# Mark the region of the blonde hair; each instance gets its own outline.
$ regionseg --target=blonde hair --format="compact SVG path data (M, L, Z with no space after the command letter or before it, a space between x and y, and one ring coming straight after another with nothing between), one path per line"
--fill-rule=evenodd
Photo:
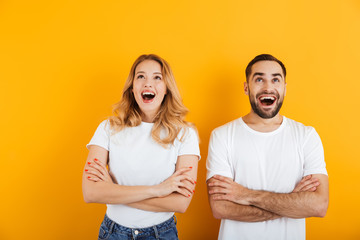
M187 128L192 125L184 120L185 116L188 112L188 109L183 105L181 97L177 87L176 82L169 64L162 58L154 54L150 54L148 55L140 55L135 61L132 66L124 87L121 100L113 106L113 110L114 116L109 117L110 126L115 132L115 133L120 131L126 127L134 127L140 125L142 121L141 115L141 111L136 101L132 91L136 67L142 62L146 60L152 60L158 62L161 66L161 70L167 90L158 112L154 119L154 123L151 134L153 139L165 148L168 144L172 144L182 129L186 130L179 140L182 141ZM163 130L166 136L161 138L160 134Z

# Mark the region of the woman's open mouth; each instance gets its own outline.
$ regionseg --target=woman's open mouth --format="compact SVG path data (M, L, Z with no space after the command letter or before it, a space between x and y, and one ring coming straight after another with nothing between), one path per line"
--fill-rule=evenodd
M150 91L143 91L141 94L142 98L145 103L149 103L152 102L156 95L154 92Z

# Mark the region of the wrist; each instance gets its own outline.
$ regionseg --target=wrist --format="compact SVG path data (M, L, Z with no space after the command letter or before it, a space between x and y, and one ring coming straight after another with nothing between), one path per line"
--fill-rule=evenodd
M247 201L249 205L258 206L261 201L262 197L262 193L261 191L253 190L249 190L249 195L248 193Z
M157 185L153 185L148 187L148 195L149 193L150 198L156 197L160 197L159 184Z

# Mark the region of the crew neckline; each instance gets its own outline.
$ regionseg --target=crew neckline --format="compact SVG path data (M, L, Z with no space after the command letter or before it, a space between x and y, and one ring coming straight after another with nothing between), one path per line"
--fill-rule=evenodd
M155 124L152 122L146 122L142 121L141 124L143 126L151 126L151 127Z
M285 126L287 122L287 119L284 115L283 118L281 125L276 129L270 132L263 132L257 131L248 126L244 121L242 117L240 119L241 123L242 122L245 129L252 133L263 136L271 136L276 134L280 132Z

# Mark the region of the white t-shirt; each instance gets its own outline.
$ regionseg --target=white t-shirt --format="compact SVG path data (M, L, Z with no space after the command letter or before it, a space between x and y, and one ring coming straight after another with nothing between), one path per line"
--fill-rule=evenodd
M155 185L162 182L174 173L178 156L185 155L196 155L200 157L198 138L194 129L189 128L182 142L179 141L184 131L181 131L173 144L165 148L158 144L151 136L151 131L154 123L142 122L139 126L126 128L115 134L111 134L110 124L106 124L108 121L103 121L98 127L93 137L88 145L97 145L109 151L109 168L110 172L117 184L130 186L143 185ZM154 212L146 211L119 204L107 204L107 212L108 217L117 223L126 227L133 228L140 228L149 227L163 222L169 219L175 213L171 212Z
M262 190L280 193L290 193L303 176L311 174L327 174L325 166L323 149L321 141L317 133L314 128L306 126L290 119L283 117L283 121L279 128L271 132L264 133L255 131L245 124L241 117L214 130L211 135L207 164L207 180L215 175L221 175L231 178L236 182L250 189L257 190ZM278 219L253 223L222 219L219 234L219 239L229 240L238 239L305 240L305 219L295 219L282 217Z

